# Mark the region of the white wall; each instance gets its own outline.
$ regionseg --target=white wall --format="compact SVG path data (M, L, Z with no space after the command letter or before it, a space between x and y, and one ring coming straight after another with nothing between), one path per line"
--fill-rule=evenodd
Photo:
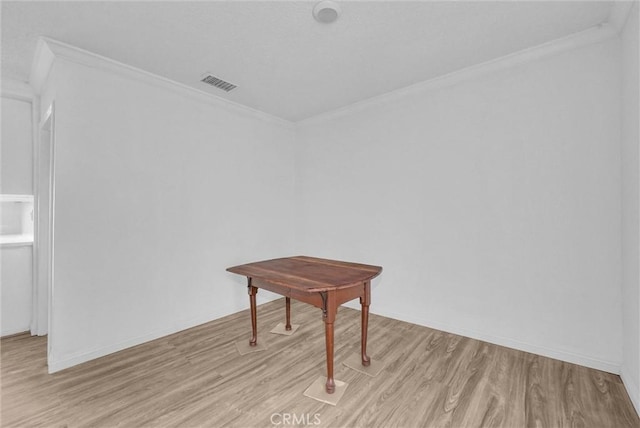
M6 95L3 87L3 94L1 98L0 193L7 194L25 194L29 195L33 193L32 142L31 102ZM32 271L32 244L17 246L13 245L0 247L0 276L1 302L1 336L29 331L31 319ZM7 215L7 208L0 215Z
M116 73L55 60L56 79L46 89L45 103L55 97L55 222L53 311L51 319L49 369L53 371L247 308L246 279L225 272L226 267L257 259L288 255L293 245L293 128L281 122L206 101L167 84L145 83L134 72Z
M372 312L615 372L621 363L620 218L620 128L619 45L614 38L606 42L554 55L526 64L470 78L452 86L419 89L357 106L350 110L303 122L297 128L298 252L382 265L385 271L373 285Z
M26 101L2 95L1 100L2 123L1 138L0 193L7 194L33 194L32 140L31 103Z
M169 89L167 84L144 83L127 72L102 71L56 59L54 78L43 90L43 109L56 102L56 197L55 270L50 365L53 371L245 308L248 304L243 279L223 272L228 265L297 252L384 265L385 273L374 282L374 312L614 372L622 364L621 268L620 41L612 40L490 73L480 73L454 85L422 88L300 123L295 130L282 122Z
M639 129L639 106L640 102L639 91L639 31L638 21L639 9L637 1L630 13L628 20L621 35L622 48L622 249L623 355L622 378L636 408L640 413L640 251L639 180L639 146L640 142Z

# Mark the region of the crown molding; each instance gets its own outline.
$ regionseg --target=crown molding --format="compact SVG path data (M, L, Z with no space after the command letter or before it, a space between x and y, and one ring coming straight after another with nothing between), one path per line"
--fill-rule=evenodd
M607 22L615 28L618 33L622 31L630 14L631 9L634 3L637 3L637 1L629 0L617 0L613 2L613 3Z
M454 85L477 77L537 60L563 52L598 43L617 36L619 31L613 25L605 23L580 32L558 39L485 62L474 65L440 76L361 101L296 122L297 127L318 123L353 114L377 105L393 102L414 94L433 91Z
M39 37L29 81L33 90L31 96L40 94L47 78L56 59L62 60L121 75L158 86L196 99L200 101L232 110L239 113L290 128L324 121L351 114L377 104L390 102L417 92L431 91L456 84L469 79L546 57L551 55L604 41L619 34L623 27L635 1L617 0L613 5L607 22L580 32L492 60L465 68L336 109L295 122L289 121L183 84L172 80L56 40L44 37Z
M37 42L29 78L29 83L36 95L40 95L44 85L48 78L54 62L55 56L44 38L40 37Z
M40 93L53 65L56 60L61 60L106 72L113 73L159 87L194 99L199 101L227 109L248 116L289 128L293 128L294 124L289 121L194 88L172 80L117 61L53 39L40 37L38 43L30 77L30 82L36 94Z
M23 101L32 102L34 98L34 93L32 89L26 82L22 82L17 80L9 79L2 79L0 93L3 97L15 99Z

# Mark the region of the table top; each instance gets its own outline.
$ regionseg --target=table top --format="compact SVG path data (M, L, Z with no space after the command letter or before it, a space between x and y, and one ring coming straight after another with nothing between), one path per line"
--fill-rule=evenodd
M227 271L306 292L318 292L342 289L361 284L379 275L382 271L382 267L348 262L301 256L294 256L245 264L228 268Z

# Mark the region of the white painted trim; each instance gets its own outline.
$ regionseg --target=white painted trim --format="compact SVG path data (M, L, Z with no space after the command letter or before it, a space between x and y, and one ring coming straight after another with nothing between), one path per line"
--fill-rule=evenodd
M10 336L26 333L30 332L27 330L29 329L17 328L16 329L7 331L8 332L4 332L1 337L4 338Z
M293 128L294 124L289 121L200 90L169 79L76 47L49 38L41 37L38 42L38 46L31 73L30 81L36 93L39 94L53 64L54 60L61 59L76 64L82 65L105 72L115 73L128 78L140 81L194 98L199 101L225 108L255 118L289 128Z
M444 323L427 319L422 317L418 318L404 314L386 311L376 312L371 311L375 314L423 326L462 336L484 341L494 344L551 358L615 374L619 374L621 365L619 362L600 360L592 357L558 349L554 349L539 345L520 341L513 339L455 326L448 323Z
M47 121L52 117L53 109L53 101L52 104L48 107L41 120L39 121L38 126L39 129L42 129Z
M634 1L624 0L617 0L613 2L613 3L607 22L613 26L619 34L623 30L630 13L630 11L633 5Z
M201 101L223 107L286 127L292 127L328 120L357 112L375 104L392 101L415 92L429 91L453 85L462 81L569 50L600 42L617 35L622 27L633 2L617 1L612 8L608 22L574 34L482 63L478 64L402 88L299 121L295 123L171 80L97 54L45 37L39 38L29 81L37 95L39 95L56 58L104 71L116 73L196 98Z
M36 213L34 224L33 271L32 311L31 330L32 335L44 336L50 333L52 306L51 302L53 289L53 268L54 246L53 240L54 232L53 228L55 195L55 117L54 113L55 101L53 101L46 112L44 121L36 125L36 138L34 150L34 209ZM40 225L43 214L40 202L40 195L42 191L40 187L40 157L42 146L42 135L45 125L50 136L47 145L49 153L49 170L50 177L48 185L48 193L49 197L47 214L47 227L41 230ZM43 293L41 285L42 274L41 270L42 237L44 233L48 236L47 243L48 243L46 277L48 284L44 287L47 292ZM52 340L49 334L48 345L48 350ZM46 309L42 309L46 304ZM46 302L44 295L46 294Z
M42 37L38 39L35 53L30 72L29 83L36 95L40 95L44 85L47 80L54 63L55 57L52 51L49 47L44 38Z
M56 105L54 99L47 111L47 120L50 120L50 145L49 149L50 157L50 162L49 203L49 215L48 220L49 228L48 232L49 236L49 262L47 300L47 308L46 312L47 318L47 324L46 329L40 328L41 331L45 331L48 335L47 352L47 362L51 361L51 352L53 340L52 328L54 308L53 303L54 299L55 281L55 218L56 188L55 184L56 178Z
M2 97L10 98L31 103L33 102L34 97L34 93L31 87L27 83L11 79L2 79L0 92Z
M33 202L34 198L34 196L32 195L20 194L0 194L0 202Z
M620 376L630 398L635 408L636 412L640 415L640 385L630 377L626 373L625 367L623 364L621 371Z
M15 238L11 241L0 241L0 247L3 248L12 247L16 247L33 246L33 238L29 236L21 236L16 238Z
M32 313L30 327L31 336L36 336L39 332L38 301L39 267L38 235L39 233L39 205L38 201L39 183L39 160L40 156L39 152L40 146L40 126L39 122L40 98L36 97L32 106L33 157L32 161L33 175L34 211L34 238L32 256Z
M34 201L34 213L37 213L37 205L36 190L38 181L38 163L39 155L38 151L40 139L39 115L40 98L34 95L31 105L32 145L32 190ZM35 242L37 222L34 216L34 240L32 248L32 303L32 314L30 322L30 332L32 336L37 334L37 318L35 310L36 302L35 297L35 290L37 285L38 271L38 254Z
M231 313L215 317L204 317L180 321L167 328L157 330L122 342L99 348L86 352L85 351L68 356L59 359L55 358L54 352L49 353L48 366L48 372L51 374L94 359L104 356L166 336L213 321L224 316L232 314Z
M213 317L203 317L180 321L169 328L161 329L115 344L85 352L84 351L61 359L56 359L54 352L49 352L48 365L48 373L54 373L91 360L117 352L182 331L243 311L247 310L249 306L249 301L247 298L246 307L238 311L226 312ZM259 305L273 301L283 297L262 289L257 301ZM49 343L51 343L51 337L49 337Z
M488 74L570 50L601 42L618 35L618 31L611 25L603 24L574 34L482 63L465 68L428 80L377 96L334 110L311 117L297 122L297 126L318 123L353 114L377 105L393 102L416 93L433 91Z

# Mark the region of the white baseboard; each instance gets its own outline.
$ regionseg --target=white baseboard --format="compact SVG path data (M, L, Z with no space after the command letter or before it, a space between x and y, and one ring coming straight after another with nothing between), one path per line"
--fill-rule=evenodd
M91 360L98 358L135 346L190 328L212 321L227 314L211 317L211 316L179 321L175 323L170 327L154 331L144 335L121 342L89 351L85 351L58 359L51 355L49 356L48 365L48 372L51 374Z
M260 289L257 295L256 296L256 301L257 305L260 305L266 303L283 298L283 296L275 293L273 293L267 290ZM246 308L250 307L249 306L249 300L247 297L247 303Z
M54 355L49 357L48 364L48 373L54 373L69 368L76 365L132 347L172 334L203 324L246 309L249 307L249 299L247 298L245 307L240 309L236 308L219 314L187 320L181 320L175 323L170 328L160 329L138 337L90 351L85 351L58 359ZM283 297L272 293L261 290L262 292L257 297L257 304L263 304L277 299Z
M640 385L631 377L627 375L623 364L621 371L620 376L635 409L639 416L640 414Z
M411 323L471 338L488 342L494 344L543 356L615 374L620 374L621 363L602 360L588 356L573 353L568 351L550 348L540 345L528 343L509 338L498 336L453 325L446 323L409 316L405 314L401 314L385 311L377 312L371 311L376 314Z
M26 333L30 332L28 327L26 328L15 328L2 331L0 337L4 338L5 337L17 335L22 333Z
M479 340L576 364L620 375L637 410L639 406L638 399L638 386L633 380L621 374L621 363L606 361L565 351L519 341L512 339L458 327L448 324L386 311L371 311L375 314L436 329L447 332ZM48 364L49 373L54 373L73 366L134 346L209 322L235 312L228 313L187 320L176 323L169 328L162 329L131 339L87 352L83 352L60 359L50 356ZM279 297L275 295L263 296L261 304Z

